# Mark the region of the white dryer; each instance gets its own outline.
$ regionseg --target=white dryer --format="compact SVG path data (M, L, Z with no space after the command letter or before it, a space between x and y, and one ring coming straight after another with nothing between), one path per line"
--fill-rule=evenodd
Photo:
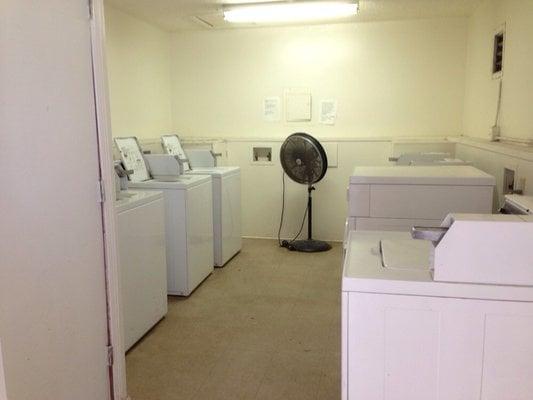
M494 177L472 166L392 166L388 167L356 167L350 178L348 190L349 213L345 229L345 241L350 230L406 231L415 225L438 226L447 214L452 212L467 213L492 213L495 181Z
M418 234L434 238L436 245L412 240L407 232L350 232L342 279L342 400L427 400L530 399L533 392L533 341L533 272L530 267L533 254L529 243L533 233L533 223L516 216L467 215L447 218L442 231L420 230Z
M124 337L126 350L132 346L167 313L167 270L166 265L164 201L162 192L156 191L128 191L121 193L121 199L114 204L117 214L118 249L119 254Z
M130 176L129 188L162 191L165 199L166 231L166 246L168 294L187 296L207 277L213 272L213 227L212 204L212 179L210 175L189 175L173 176L171 181L160 181L152 179L139 145L135 138L114 138L126 169L134 171Z
M221 268L242 249L241 225L241 172L240 167L231 166L225 167L216 167L216 158L209 150L183 151L178 135L164 135L161 139L163 148L167 154L175 155L183 159L186 175L210 175L213 180L213 207L214 251L214 265Z

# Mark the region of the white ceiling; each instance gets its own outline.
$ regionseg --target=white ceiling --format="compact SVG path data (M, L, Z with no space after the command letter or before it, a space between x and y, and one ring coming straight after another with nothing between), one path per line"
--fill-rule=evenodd
M256 2L261 0L132 0L105 0L117 8L169 31L197 29L220 29L238 27L242 27L242 25L227 24L222 17L222 4ZM351 21L355 22L368 21L412 19L439 17L460 17L470 15L474 8L482 0L360 0L360 11L358 15L342 22Z

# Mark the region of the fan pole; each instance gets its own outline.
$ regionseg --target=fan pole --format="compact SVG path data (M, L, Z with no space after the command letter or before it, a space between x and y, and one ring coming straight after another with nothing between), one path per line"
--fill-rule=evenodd
M315 190L314 186L310 185L308 187L308 240L312 240L312 191Z
M318 252L330 250L331 246L327 243L323 241L317 240L312 239L312 193L315 189L313 185L308 185L308 201L307 208L308 230L308 240L297 240L286 243L289 250L305 252Z

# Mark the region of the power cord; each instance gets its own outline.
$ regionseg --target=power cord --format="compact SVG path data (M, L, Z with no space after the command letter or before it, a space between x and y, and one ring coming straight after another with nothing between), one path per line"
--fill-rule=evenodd
M283 170L282 175L282 207L278 232L278 243L280 247L285 247L289 248L291 243L295 241L302 233L306 218L308 213L309 208L308 204L306 207L300 228L298 232L295 237L289 240L281 240L281 232L283 224L285 208L285 173Z
M280 247L285 247L282 242L281 239L281 233L283 222L284 217L285 199L285 173L286 172L282 171L282 207L281 211L280 222L278 232L278 243Z

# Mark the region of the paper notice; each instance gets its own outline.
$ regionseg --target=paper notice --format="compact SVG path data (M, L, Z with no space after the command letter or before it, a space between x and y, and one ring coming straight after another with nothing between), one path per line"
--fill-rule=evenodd
M337 100L322 100L320 103L320 123L327 125L333 125L336 123L337 113Z
M276 122L281 120L281 101L280 97L268 97L264 99L263 110L263 116L265 121L270 122Z

